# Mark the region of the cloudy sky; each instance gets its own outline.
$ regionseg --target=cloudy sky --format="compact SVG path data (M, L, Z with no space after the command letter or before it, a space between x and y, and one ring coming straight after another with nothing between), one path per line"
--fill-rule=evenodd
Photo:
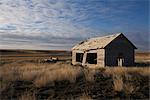
M150 30L148 16L149 4L149 0L0 0L0 48L3 49L58 49L69 50L77 43L85 39L98 36L102 36L115 33L121 32L125 34L140 50L148 50L149 42L149 33L150 35L149 28Z

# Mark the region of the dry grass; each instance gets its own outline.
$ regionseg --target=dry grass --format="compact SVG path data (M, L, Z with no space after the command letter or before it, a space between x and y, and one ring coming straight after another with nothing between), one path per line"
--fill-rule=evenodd
M148 76L149 78L150 74L150 67L144 67L146 68L142 67L140 68L138 67L132 67L127 69L128 73L137 73L143 76Z
M141 68L137 67L116 67L110 68L112 67L107 67L104 73L108 75L115 75L113 74L117 75L115 74L120 75L124 75L130 73L135 73L139 74L143 76L149 76L150 74L150 68L148 67L139 67Z
M81 94L83 95L78 98L80 100L93 100L88 94L84 93L85 94Z
M135 75L140 75L144 77L149 77L150 75L150 68L148 67L143 68L141 67L142 68L134 67L129 67L131 68L127 67L129 68L125 67L121 68L120 67L116 67L114 68L107 68L104 73L110 75L114 76L113 77L113 86L114 90L120 92L120 91L124 91L126 94L130 94L137 90L139 87L137 87L133 84L132 84L129 82L125 82L124 83L123 78L125 78L125 80L132 81L133 79L133 74L135 78L136 77L140 77Z
M77 78L80 74L82 72L80 67L75 67L68 64L59 63L51 64L36 64L28 63L22 66L17 65L15 66L4 66L0 68L1 78L2 76L5 80L10 81L20 80L33 81L35 85L39 87L44 86L48 83L50 83L55 81L68 80L71 82L75 82L76 80L76 76Z
M76 81L76 77L78 77L80 75L81 71L81 69L79 68L70 67L64 66L65 67L61 67L58 69L53 70L49 71L46 71L44 72L38 77L34 80L35 85L39 87L44 86L48 83L51 83L55 81L68 80L71 82L75 82Z
M126 94L130 94L134 92L138 87L136 87L132 84L128 83L124 83L124 90Z
M4 94L5 96L9 95L12 96L11 91L15 93L21 94L16 98L19 100L35 100L39 98L41 97L39 96L45 96L41 93L48 93L48 100L49 99L54 98L50 96L49 95L53 95L58 94L54 91L58 92L62 91L64 92L69 90L68 89L74 92L75 94L81 88L82 92L76 95L71 95L73 96L77 99L84 100L91 100L92 98L93 97L101 95L108 96L117 94L119 92L124 92L125 95L129 96L133 94L142 98L144 98L143 96L149 97L146 95L147 91L146 90L148 86L148 82L147 77L149 77L150 75L150 68L148 67L143 68L139 66L139 68L137 67L117 67L109 68L111 67L106 67L99 69L82 69L81 67L77 66L76 67L69 64L71 60L71 56L65 55L67 56L57 56L60 60L64 60L68 59L69 63L64 62L50 63L45 63L41 64L36 62L38 59L42 59L49 58L49 53L45 54L41 54L40 53L36 54L11 54L13 55L8 54L3 56L1 56L0 63L0 94L3 93L7 93L8 91L8 94ZM141 62L141 61L146 62L150 61L148 54L139 54L135 56L135 60ZM59 91L59 84L55 84L54 85L55 81L60 81L63 80L67 80L74 84L68 84L68 82L65 89L61 88L60 91ZM18 92L19 91L14 89L19 87L20 86L26 89L21 91L23 92L18 93ZM83 75L86 77L82 77L80 78L85 78L86 82L82 82L82 79L76 77L81 76L79 75ZM48 89L49 85L54 88L58 89L58 90L53 90ZM97 90L98 88L102 88L103 86L104 90L103 89ZM15 87L12 86L16 85L16 84L20 85ZM66 94L63 95L65 95L64 97L70 96ZM96 95L95 96L95 93L100 93ZM80 80L76 81L76 78ZM64 94L60 94L58 97L62 95ZM98 85L100 84L105 84L103 85ZM100 73L100 76L99 74L95 73ZM16 82L16 80L20 80L18 81ZM62 86L64 85L66 84L62 84ZM53 53L56 54L56 52ZM132 96L131 99L133 98Z
M9 83L9 82L19 80L28 81L32 81L35 86L41 88L41 87L45 87L48 85L54 85L54 82L57 81L67 80L71 82L72 83L76 82L76 78L80 76L81 75L85 75L85 78L87 82L94 82L94 75L98 72L103 74L107 76L111 76L113 80L113 90L118 92L123 91L127 94L131 94L139 88L137 87L135 87L134 84L129 83L131 82L124 82L123 78L124 78L129 81L133 79L133 74L135 78L137 74L142 76L143 77L148 76L149 78L150 74L150 68L148 67L144 68L130 67L132 68L127 67L123 67L103 68L102 71L95 69L82 69L81 67L77 66L76 67L62 62L57 62L59 63L44 64L30 63L26 63L20 64L16 63L3 65L4 66L0 67L0 79L2 79L2 81L0 83L0 90L2 91L6 89ZM33 95L29 94L25 94L20 97L20 100L26 100L24 99L33 100L36 98ZM87 100L91 99L90 96L83 94L80 99L83 100Z
M60 63L48 64L40 64L30 63L26 63L24 64L16 64L12 66L11 64L6 66L0 67L0 77L4 79L6 80L4 81L11 81L20 80L33 81L35 85L39 87L43 86L47 84L55 81L68 80L71 82L75 82L77 77L84 72L86 80L89 81L94 81L94 74L95 74L97 70L93 69L87 70L82 71L80 67L75 67L69 64ZM115 76L113 77L114 81L114 89L117 90L121 90L122 88L122 81L121 76L126 76L128 79L128 73L137 73L144 76L149 76L150 74L150 68L137 68L135 67L131 68L119 67L115 67L113 68L106 68L104 72L105 74Z
M93 82L94 80L94 75L96 74L96 70L94 69L89 69L91 70L85 69L84 68L84 73L86 81Z
M34 96L32 93L28 93L26 94L20 95L22 96L18 99L21 100L36 100L35 94ZM32 95L31 96L31 94L32 94Z
M107 67L105 71L106 74L111 75L115 74L120 75L121 75L125 74L127 69L123 67L116 67L110 68L112 67Z
M116 75L117 76L113 75L116 77L113 77L113 83L114 91L118 91L119 92L124 91L126 95L127 94L130 94L134 92L138 87L135 87L134 84L129 83L125 82L123 82L122 76Z

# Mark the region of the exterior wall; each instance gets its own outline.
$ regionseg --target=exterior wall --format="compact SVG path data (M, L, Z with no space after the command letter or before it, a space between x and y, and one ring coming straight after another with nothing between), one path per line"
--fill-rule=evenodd
M72 53L72 63L73 65L82 64L78 62L76 62L76 53L84 53L82 65L84 66L88 66L90 68L95 68L104 67L105 63L104 64L104 59L105 53L104 55L105 51L104 49L99 49L95 50L90 50L85 52L78 50L73 50ZM86 63L87 52L88 53L97 53L97 64L90 64Z
M97 55L98 59L97 57L97 63L100 67L104 67L105 65L105 50L103 49L98 49Z
M72 51L72 64L75 65L76 63L76 53L73 49Z
M108 45L105 49L105 66L117 66L118 64L117 59L118 61L118 55L121 53L122 54L124 59L124 63L123 66L130 66L134 65L134 49L133 47L126 38L120 36L118 37Z

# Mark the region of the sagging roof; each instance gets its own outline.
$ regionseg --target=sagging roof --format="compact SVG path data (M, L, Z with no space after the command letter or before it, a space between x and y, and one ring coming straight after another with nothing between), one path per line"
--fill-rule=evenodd
M97 49L101 49L105 48L108 44L120 35L123 33L116 33L118 34L111 35L100 37L92 38L85 41L83 41L73 47L72 50L88 50ZM136 47L125 37L133 46L136 50Z

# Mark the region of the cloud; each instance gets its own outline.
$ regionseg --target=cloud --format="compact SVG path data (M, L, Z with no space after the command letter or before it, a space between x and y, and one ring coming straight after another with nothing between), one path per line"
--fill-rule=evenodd
M16 26L12 25L2 25L4 26L0 26L0 30L4 31L7 30L16 30Z
M7 24L10 26L14 25L17 26L16 32L11 33L14 34L21 34L30 36L35 35L33 36L39 35L43 35L50 34L53 38L53 36L60 37L79 36L77 35L85 36L80 34L84 32L88 32L90 29L80 26L82 25L77 25L73 24L69 18L79 16L74 14L75 12L72 11L69 5L70 4L66 4L65 1L58 2L56 1L54 2L50 1L49 4L47 0L32 0L34 1L28 0L24 0L22 1L18 0L14 1L8 0L3 0L1 5L0 8L1 9L0 14L1 19L3 19L1 25L3 27ZM1 29L2 30L5 28Z
M40 47L45 48L49 48L49 49L58 47L60 48L65 47L63 49L67 47L67 49L72 47L73 45L81 40L91 37L105 35L105 33L120 32L124 31L124 26L130 26L130 23L126 23L130 20L129 18L137 15L132 15L133 11L131 10L137 6L135 2L130 2L126 3L125 1L120 2L114 1L88 0L78 0L74 1L70 0L0 0L0 40L1 48L7 47L8 48L21 48L19 44L23 44L26 48L30 44L29 48L35 47L40 48ZM128 19L127 20L125 16L129 17ZM15 45L10 45L11 42Z

